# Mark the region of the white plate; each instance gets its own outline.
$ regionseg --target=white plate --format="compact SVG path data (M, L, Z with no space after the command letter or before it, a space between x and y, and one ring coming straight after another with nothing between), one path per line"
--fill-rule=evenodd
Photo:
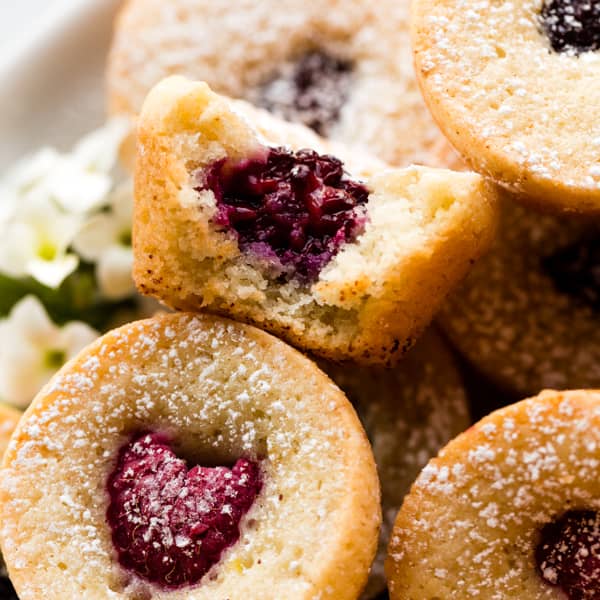
M2 48L0 59L0 170L24 154L46 144L67 148L84 133L101 124L104 119L104 65L112 30L112 21L120 0L71 0L58 4L28 29L24 28L13 42Z

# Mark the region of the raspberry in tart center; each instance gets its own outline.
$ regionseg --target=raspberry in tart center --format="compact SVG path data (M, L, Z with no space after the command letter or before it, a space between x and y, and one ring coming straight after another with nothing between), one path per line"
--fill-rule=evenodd
M550 42L552 49L557 52L570 52L578 55L584 52L600 50L600 0L547 0L542 7L541 18L541 25Z
M600 600L600 513L588 510L574 510L566 513L558 520L545 526L541 533L541 540L536 550L536 560L541 577L549 584L561 588L569 600Z
M344 173L342 161L328 155L320 155L311 150L289 151L283 148L271 148L265 157L237 162L225 160L219 161L201 174L203 181L198 190L209 189L214 192L218 208L215 225L235 230L241 250L257 257L269 265L269 273L283 280L295 279L304 282L311 282L317 279L321 270L337 253L344 243L353 242L363 231L367 219L366 208L369 192L365 186L348 178Z
M250 99L260 106L287 120L304 124L321 135L327 135L333 124L337 122L342 108L347 99L350 90L353 66L351 62L334 57L322 51L311 51L301 56L297 61L284 64L267 83L262 86Z
M586 304L596 311L600 311L600 236L580 241L565 248L542 260L542 266L553 281L555 286L558 291L569 295L581 302Z
M108 479L109 504L107 520L112 532L112 539L121 565L146 580L166 588L174 588L197 583L220 559L223 552L237 541L240 535L240 521L252 505L262 486L259 465L255 462L240 458L232 468L195 466L188 470L186 462L175 455L166 436L159 433L150 433L137 436L120 450L116 467Z

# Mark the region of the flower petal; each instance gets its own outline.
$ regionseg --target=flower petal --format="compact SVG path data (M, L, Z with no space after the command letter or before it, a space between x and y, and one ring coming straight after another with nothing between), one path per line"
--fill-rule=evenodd
M32 155L21 160L10 168L3 178L3 183L16 192L24 192L37 183L49 174L60 160L60 155L55 149L48 147L43 147Z
M97 265L96 274L101 291L104 296L111 300L118 300L126 298L132 295L135 291L135 285L132 278L133 255L132 249L122 246L112 246L103 253Z
M121 229L126 229L131 231L133 218L133 200L134 196L133 187L133 181L129 179L118 186L110 196L110 202L115 219Z
M63 327L57 340L57 348L64 350L67 359L71 359L84 348L98 338L100 334L85 323L78 321L74 321L68 323Z
M22 407L27 406L39 390L50 378L66 359L70 358L88 344L98 337L98 333L83 322L71 322L61 329L52 323L40 301L35 296L27 296L15 305L8 318L0 321L0 397L13 404Z
M78 215L66 214L51 202L36 196L35 201L31 199L18 215L18 222L30 228L36 237L37 246L32 252L37 253L40 247L51 248L53 253L57 251L62 253L70 245L83 224L83 218Z
M24 408L29 404L39 389L48 379L49 375L43 367L42 353L37 347L29 343L26 338L19 335L18 330L8 324L2 323L0 327L0 397L7 402L16 406Z
M26 407L40 388L48 379L50 374L44 364L44 356L46 345L55 339L59 330L50 320L39 300L33 296L27 296L16 304L8 317L0 322L0 397L10 403L20 407Z
M37 243L37 237L34 230L24 223L10 223L3 228L4 230L0 236L0 272L18 278L27 275L27 264L34 256Z
M31 218L30 222L36 227L39 240L42 244L49 244L56 248L59 254L63 254L72 243L83 225L83 219L79 216L65 214L52 208L50 204L45 207L41 207L35 217Z
M103 213L95 216L88 220L83 226L73 241L73 247L78 254L87 261L92 262L98 261L103 253L108 248L118 243L119 230L118 225L110 214Z
M85 214L99 209L108 203L108 194L112 186L112 179L108 174L83 170L74 160L64 158L60 163L46 179L44 183L44 188L49 197L55 200L64 211L75 214Z
M27 273L44 285L53 289L58 288L61 284L71 273L75 271L79 263L79 258L74 254L59 254L52 260L47 260L36 258L29 261L26 266Z
M116 162L121 144L127 135L131 131L132 125L130 120L124 117L115 117L107 122L104 126L89 134L80 141L76 146L74 150L74 157L78 163L86 169L104 173L110 172Z
M14 216L19 202L19 198L17 194L6 185L0 182L0 227L8 223Z
M44 306L36 296L28 295L23 298L13 307L7 320L21 338L27 339L30 343L41 347L52 343L58 333L58 327L54 325L47 313Z

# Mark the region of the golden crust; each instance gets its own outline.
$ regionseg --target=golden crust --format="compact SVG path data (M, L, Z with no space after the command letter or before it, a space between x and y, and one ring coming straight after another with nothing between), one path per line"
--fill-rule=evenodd
M0 403L0 457L2 457L7 449L11 436L15 429L22 415L22 412L6 404ZM0 556L0 572L6 575L5 565L1 555Z
M0 494L0 537L11 577L22 600L81 598L120 598L187 599L242 598L355 599L364 584L375 552L380 518L378 480L370 447L354 411L343 394L313 363L291 348L258 329L219 318L178 313L133 323L106 334L64 367L37 396L16 431L3 463ZM265 486L242 524L241 537L199 586L166 592L128 576L117 566L105 516L107 507L106 480L119 449L134 431L165 430L171 432L183 455L195 461L228 462L242 455L261 458Z
M395 518L404 497L417 476L429 459L436 455L442 446L469 426L470 420L466 393L451 350L434 327L430 327L401 362L391 369L342 366L323 361L319 364L348 397L355 407L372 444L382 489L382 525L377 555L372 567L368 584L361 596L361 600L374 599L387 588L383 569L389 541Z
M600 138L600 113L594 99L600 94L599 62L592 52L581 57L553 52L540 29L538 16L541 4L538 0L520 0L499 9L492 3L450 0L416 0L412 7L412 35L417 78L427 104L434 118L451 143L459 150L471 168L507 187L517 199L538 209L590 213L600 213L600 170L598 166ZM590 100L582 104L582 97Z
M547 585L537 573L534 554L542 527L571 509L600 509L600 480L597 475L597 465L600 458L600 391L545 391L537 396L494 412L449 443L425 468L413 486L398 515L390 543L386 569L392 600L421 600L425 598L462 599L466 597L512 600L556 600L564 596L557 588Z
M212 311L258 325L305 349L332 360L350 359L367 364L393 363L408 349L429 322L447 293L491 243L496 221L496 190L477 175L416 167L400 170L377 170L377 162L330 145L300 126L291 126L241 104L232 104L209 90L208 85L171 77L157 86L148 97L139 121L134 228L134 277L141 292L154 296L175 309ZM242 256L232 235L216 231L209 222L216 209L213 193L193 191L192 171L225 156L238 158L255 154L273 139L278 145L287 140L293 148L309 146L321 153L339 150L356 178L366 178L371 194L368 206L370 220L364 233L355 244L347 244L324 270L310 289L291 284L280 286L267 279ZM259 120L258 132L249 122Z
M501 202L501 217L498 235L490 252L476 266L444 305L437 318L455 348L488 379L516 398L537 393L540 389L551 388L563 389L592 388L600 386L600 335L597 310L578 296L559 291L550 269L543 266L546 260L570 247L588 248L598 234L596 220L579 216L542 215L514 202Z
M2 403L0 403L0 456L3 456L8 446L9 441L13 432L17 425L23 413L17 409Z

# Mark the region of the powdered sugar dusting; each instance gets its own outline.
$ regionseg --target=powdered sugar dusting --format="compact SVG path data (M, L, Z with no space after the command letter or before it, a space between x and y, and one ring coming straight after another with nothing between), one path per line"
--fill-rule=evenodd
M499 235L491 252L477 264L456 293L449 299L441 313L441 324L461 352L488 376L520 394L531 394L545 388L563 389L600 386L600 338L597 333L597 312L592 305L560 291L543 264L545 259L563 248L597 238L597 226L589 220L538 214L512 203L505 202ZM589 262L591 271L584 281L593 280L593 263Z
M571 508L594 510L600 509L600 485L597 475L600 456L596 448L600 441L600 392L546 392L537 397L498 411L448 445L419 477L399 518L393 539L392 554L400 570L418 558L423 581L436 572L436 583L422 589L448 599L475 597L499 599L520 598L557 598L555 589L548 585L536 571L534 555L542 527L558 518ZM401 575L394 584L405 590ZM446 578L439 577L443 569L447 572ZM508 432L511 442L504 440Z
M416 65L423 75L425 93L450 138L472 163L520 191L532 192L532 179L547 186L598 194L600 179L589 174L589 166L598 163L599 155L588 142L600 134L600 114L593 100L600 92L600 53L589 52L576 56L571 53L558 54L553 51L541 24L542 0L519 0L515 2L496 2L485 0L453 0L449 2L423 0L416 4ZM582 110L581 100L585 98L590 99ZM589 8L593 3L580 3Z
M341 394L316 370L309 369L293 351L274 349L260 336L228 321L180 314L128 325L100 339L78 363L69 365L50 383L9 448L10 463L3 473L0 490L4 504L0 533L10 568L23 597L41 597L42 592L58 597L151 598L155 592L151 586L124 574L114 558L110 533L105 521L108 498L105 487L120 448L134 432L152 429L170 433L183 457L205 464L231 463L241 456L263 456L264 489L242 522L240 541L224 555L220 565L194 593L194 598L214 598L215 588L230 596L241 580L259 589L274 578L264 573L289 573L290 564L306 554L326 565L329 559L314 549L315 539L329 539L339 515L351 505L345 500L355 464L342 458L349 442L363 443L355 421L348 420L340 410ZM313 587L301 560L290 581L288 575L275 580L287 596ZM301 385L289 378L290 365L304 373ZM187 598L185 591L173 590L170 598ZM311 502L297 503L298 490ZM374 527L377 523L377 513L372 514Z
M340 85L348 90L336 121L327 132L330 138L344 143L362 146L387 162L402 164L431 161L431 149L440 139L439 131L428 113L418 89L412 64L409 30L409 3L390 0L375 2L365 0L329 5L301 0L281 0L277 2L238 0L235 4L200 0L178 0L175 7L160 0L142 0L128 3L118 24L109 64L109 82L114 109L137 112L150 88L164 77L175 73L206 82L218 92L234 97L256 100L257 92L268 82L283 72L285 79L292 63L305 53L320 52L354 65L351 80ZM273 88L271 95L287 100L289 86L284 81L282 86Z
M198 465L188 468L186 461L175 454L170 446L168 435L156 432L139 434L120 450L116 469L110 474L107 486L110 502L107 512L107 521L111 529L113 543L121 565L144 579L167 589L195 585L219 561L224 551L238 540L240 521L252 505L262 486L259 463L245 458L238 459L232 469L223 466L209 467Z
M250 100L255 104L263 107L286 120L306 125L321 135L327 136L328 131L337 120L351 88L352 78L352 64L321 52L310 52L293 61L289 61L280 66L270 80L266 82L257 90L250 92Z
M321 364L354 404L370 438L378 468L382 489L383 521L378 554L371 570L371 578L362 598L372 598L386 587L383 566L392 529L399 508L405 495L421 470L443 445L470 425L465 392L451 353L433 326L423 336L396 367L392 369L341 367L327 363Z
M540 541L536 549L536 559L539 572L545 581L562 589L570 600L596 600L600 587L600 512L580 510L578 511L569 511L556 520L543 528Z

